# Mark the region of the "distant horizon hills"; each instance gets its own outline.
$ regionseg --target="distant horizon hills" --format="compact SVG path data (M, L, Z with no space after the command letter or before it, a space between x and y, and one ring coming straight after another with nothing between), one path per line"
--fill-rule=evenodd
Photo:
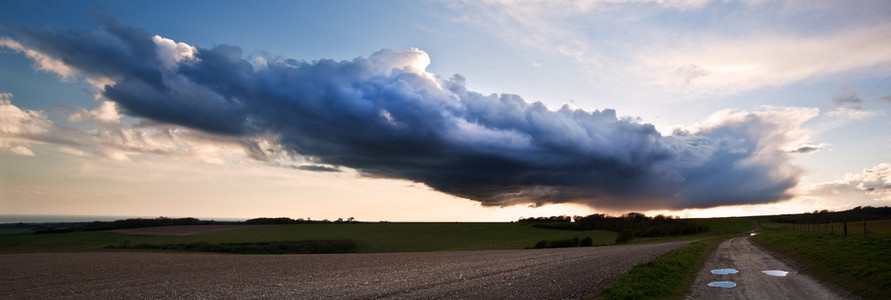
M44 215L32 214L26 215L2 214L0 217L0 224L29 223L47 223L86 222L101 221L105 222L129 219L154 219L162 217L175 218L186 218L189 216L128 216L114 215L110 216L104 215ZM249 218L225 218L201 217L200 220L229 221L244 221Z

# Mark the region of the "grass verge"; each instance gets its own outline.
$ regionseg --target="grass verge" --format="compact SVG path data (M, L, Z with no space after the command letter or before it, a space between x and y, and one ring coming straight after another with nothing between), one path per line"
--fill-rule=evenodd
M709 257L719 244L731 236L724 235L694 242L683 247L668 252L648 262L637 265L624 275L615 281L596 297L596 299L683 299L690 289L698 273L707 261Z
M106 248L115 249L139 249L162 250L188 251L234 253L237 254L323 254L356 252L359 249L357 243L351 240L343 239L338 240L318 240L296 241L282 241L250 243L225 243L213 244L202 242L197 243L157 245L145 244L130 246L128 240L117 246L110 246Z
M749 239L772 251L786 255L797 263L802 270L822 280L836 285L852 293L865 299L886 299L891 293L891 263L888 259L888 255L891 251L891 240L875 238L849 237L816 233L796 232L786 232L765 230L760 234Z

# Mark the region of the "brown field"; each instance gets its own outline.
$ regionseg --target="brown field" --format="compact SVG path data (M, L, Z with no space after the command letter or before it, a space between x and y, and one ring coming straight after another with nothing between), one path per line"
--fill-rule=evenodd
M0 254L0 299L197 299L241 299L264 298L334 299L406 298L417 299L446 298L475 299L554 299L575 298L596 293L635 265L682 246L691 241L619 246L523 250L311 255L238 255L195 253L144 252L73 252Z
M149 227L126 229L109 230L111 232L130 235L141 235L182 236L206 233L225 231L239 229L254 228L266 225L181 225L179 226L167 226Z

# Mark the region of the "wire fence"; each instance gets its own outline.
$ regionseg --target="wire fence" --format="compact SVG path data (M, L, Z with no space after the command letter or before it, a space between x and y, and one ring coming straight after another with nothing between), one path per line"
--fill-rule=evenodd
M891 238L891 220L867 220L863 219L854 221L844 220L829 220L821 222L816 221L812 222L796 223L774 223L762 224L761 227L772 230L805 232L853 237L872 238Z

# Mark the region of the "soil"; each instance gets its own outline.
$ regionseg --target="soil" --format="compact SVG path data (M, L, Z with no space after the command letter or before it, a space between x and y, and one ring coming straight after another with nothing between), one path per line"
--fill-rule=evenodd
M730 239L720 244L718 248L710 257L704 269L700 271L690 294L686 299L850 299L852 296L833 290L807 275L802 273L750 241L747 236ZM709 287L708 283L716 281L731 281L737 285L732 288ZM718 275L712 274L710 270L728 268L739 270L737 274ZM787 271L786 276L771 276L761 272L767 270Z
M7 299L143 299L180 298L237 299L270 298L329 299L457 299L566 299L595 294L635 265L689 243L682 241L667 243L619 246L524 250L359 254L304 255L240 255L197 253L134 252L21 253L0 255L0 298Z

